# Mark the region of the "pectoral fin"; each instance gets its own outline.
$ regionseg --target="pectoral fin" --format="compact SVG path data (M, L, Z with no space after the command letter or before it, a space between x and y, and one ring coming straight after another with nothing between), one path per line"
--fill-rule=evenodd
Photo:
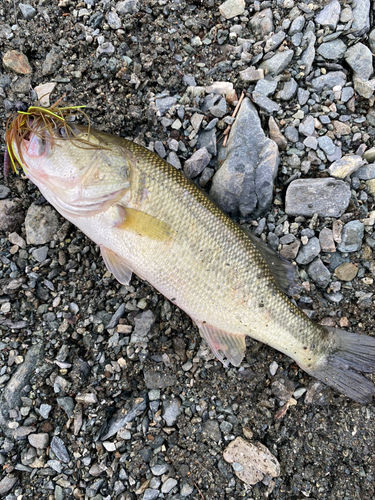
M161 220L146 213L132 208L125 207L121 207L121 211L123 215L121 220L115 224L117 228L135 232L141 236L147 237L153 240L162 241L167 241L173 238L174 231L171 226Z
M227 332L203 322L195 321L200 331L201 336L205 339L216 357L221 361L223 365L227 367L230 363L235 366L239 366L245 354L246 345L245 342L245 335L237 335Z
M107 268L115 277L120 283L124 285L128 285L131 279L132 271L127 261L111 250L104 246L100 246L101 254L105 264Z

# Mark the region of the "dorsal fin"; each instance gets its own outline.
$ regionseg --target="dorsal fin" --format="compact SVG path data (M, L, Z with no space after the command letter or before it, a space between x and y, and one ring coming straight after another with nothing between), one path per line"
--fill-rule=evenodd
M259 238L253 234L247 229L241 226L254 245L259 251L269 267L278 286L283 292L289 295L293 295L297 293L299 287L296 281L296 268L292 263L270 248Z

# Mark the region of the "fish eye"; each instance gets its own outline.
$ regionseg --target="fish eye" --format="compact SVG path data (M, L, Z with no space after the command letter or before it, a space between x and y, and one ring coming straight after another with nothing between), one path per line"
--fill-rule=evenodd
M58 134L63 138L67 138L67 133L65 127L60 127L58 130Z

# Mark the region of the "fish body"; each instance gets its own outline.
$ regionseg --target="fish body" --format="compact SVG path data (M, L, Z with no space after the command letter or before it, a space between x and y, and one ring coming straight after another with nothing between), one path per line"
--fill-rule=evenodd
M12 148L29 177L38 187L44 196L58 211L98 244L107 267L121 283L128 284L133 272L148 282L191 317L217 357L225 365L239 366L245 354L245 337L249 336L271 346L293 358L302 369L357 401L368 402L375 392L373 384L359 373L375 371L375 338L317 325L313 322L290 301L286 294L293 287L293 267L258 239L231 220L192 182L179 171L145 148L129 141L80 126L74 126L75 137L89 139L93 147L79 146L76 141L59 136L58 126L49 131L28 134L22 141L14 142Z

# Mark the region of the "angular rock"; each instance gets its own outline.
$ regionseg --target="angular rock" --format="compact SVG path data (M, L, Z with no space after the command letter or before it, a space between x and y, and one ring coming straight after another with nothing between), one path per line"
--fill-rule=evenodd
M225 98L221 98L218 103L210 108L209 110L212 115L216 117L221 118L227 113L227 107L226 100Z
M333 72L329 72L326 74L313 79L311 83L315 91L320 92L327 89L333 89L333 87L338 86L344 87L346 83L346 76L344 72L340 71L335 71Z
M354 175L360 179L365 180L375 179L375 163L373 163L363 166L362 166L356 171L356 175Z
M275 80L268 78L267 79L263 79L258 81L255 87L254 91L262 94L266 96L272 95L275 91L277 87L278 82Z
M302 54L301 59L302 63L305 67L304 73L307 75L311 72L313 63L315 59L315 44L316 40L315 31L315 25L310 21L305 33L304 38L307 42L307 46L305 50Z
M24 214L22 206L22 200L18 199L9 200L5 199L0 201L0 232L11 232L18 231L20 227L24 220Z
M63 55L61 49L58 47L52 47L49 53L47 54L42 66L42 72L43 76L52 75L61 67L63 59Z
M40 206L33 203L28 209L25 221L26 237L28 244L42 245L53 240L54 235L56 234L61 224L57 212L49 205Z
M158 98L155 100L155 104L158 110L160 116L162 116L173 106L177 103L177 99L175 97L167 96L168 97Z
M321 10L315 18L315 21L323 26L327 26L332 29L336 29L337 24L339 20L341 9L340 2L337 0L333 0Z
M373 64L372 60L373 58L370 49L361 43L356 43L358 44L353 45L346 51L345 55L345 59L354 72L360 79L364 80L368 80L373 73Z
M224 460L231 464L237 464L240 466L233 467L238 478L247 484L253 485L262 480L265 476L276 477L280 475L280 466L275 456L262 444L258 442L251 443L240 437L238 437L230 443L224 451L223 456Z
M20 3L19 6L19 8L24 18L24 19L28 21L32 19L36 16L37 12L30 4L24 4Z
M305 18L303 15L299 15L301 16L298 16L293 20L288 32L289 34L289 36L293 36L295 34L302 32L303 29L305 24Z
M299 133L308 137L313 135L315 130L315 124L314 117L311 115L307 115L301 123L300 122L299 129Z
M292 78L287 82L285 82L283 88L277 95L278 98L282 100L289 101L296 94L298 87L297 82Z
M255 108L249 99L245 98L242 103L239 113L231 131L225 152L225 159L222 165L213 178L210 194L220 207L229 214L236 215L257 217L267 212L271 205L273 194L273 183L276 175L279 162L278 149L276 143L266 137L263 131L259 117Z
M234 17L242 15L245 9L245 1L243 0L226 0L224 3L219 6L219 10L221 15L225 17L226 19L230 19Z
M335 276L341 281L347 282L351 281L357 276L358 272L358 267L355 265L349 262L339 265L335 270Z
M28 75L32 73L32 69L29 63L27 56L21 52L16 50L10 50L4 54L3 59L3 64L4 68L17 74L22 75Z
M336 249L332 230L328 228L323 228L320 232L319 237L319 241L321 248L322 252L335 252Z
M337 60L341 59L344 55L347 49L346 44L340 39L336 39L331 41L323 43L317 48L317 53L323 57L328 60Z
M185 161L184 167L183 169L186 176L190 178L193 178L200 174L209 163L212 157L208 152L206 148L204 147L196 151L189 159Z
M286 138L289 142L295 143L299 140L299 136L298 131L295 127L291 126L285 127L284 134Z
M314 237L309 239L306 245L302 245L296 258L296 262L301 265L305 265L310 263L319 254L321 249L320 244L318 238Z
M47 433L40 433L36 434L29 434L28 436L28 440L30 444L34 447L38 449L44 449L48 447L49 443L49 434Z
M364 224L357 220L352 221L344 225L341 236L341 242L337 247L340 252L344 253L357 252L361 247L364 234Z
M331 275L329 271L323 263L320 258L318 258L311 262L307 268L307 271L310 277L319 287L324 288L328 286L330 281Z
M360 78L357 76L355 76L354 81L354 88L357 93L362 97L369 99L372 97L375 91L375 79L368 80L364 80Z
M110 11L107 15L107 19L108 25L112 28L110 29L116 30L121 28L122 24L121 20L118 15L115 11Z
M5 476L0 480L0 496L2 496L11 491L13 487L16 483L18 479L17 477L12 477L7 475L3 475Z
M165 373L150 370L144 373L145 382L147 389L164 389L168 387L174 386L177 382L176 376Z
M370 15L369 17L370 9L370 0L356 0L352 13L353 21L351 28L353 31L353 35L357 37L361 37L362 36L369 31L370 27Z
M121 408L113 415L109 421L103 425L99 432L99 438L104 441L110 438L115 434L127 424L133 421L144 412L147 406L147 402L146 398L140 398L135 399L133 406L129 409L130 408Z
M331 175L336 178L343 179L348 176L358 171L358 169L363 166L365 162L360 155L347 155L331 164L328 170ZM374 173L375 175L375 168Z
M202 426L202 434L207 436L211 439L216 442L219 442L222 438L222 437L218 421L216 420L207 420Z
M125 1L121 1L116 4L116 11L121 15L129 14L134 13L138 10L138 0L123 0Z
M54 436L51 441L50 448L52 452L53 452L57 459L64 463L68 463L70 460L70 458L64 443L62 439L57 436Z
M245 82L253 82L261 80L263 80L264 76L264 71L261 69L255 69L254 67L251 67L239 72L241 80Z
M180 398L176 397L177 398L170 399L163 401L163 418L168 426L170 427L174 425L176 423L177 419L181 412L180 408L181 404Z
M281 132L274 118L271 116L268 121L270 138L276 143L280 151L281 150L285 150L287 146L287 141L286 139Z
M263 36L267 35L273 31L274 31L273 20L272 9L268 8L256 13L250 20L249 25L251 27L252 31L255 35L259 35Z
M335 153L335 146L332 140L329 136L324 135L318 137L318 142L319 146L327 155L331 155Z
M290 63L292 59L294 54L293 50L286 50L282 52L278 52L272 57L263 62L259 67L264 70L266 74L271 74L276 75L283 72L287 68Z
M264 48L264 52L267 53L272 50L273 51L275 51L281 44L284 40L286 36L285 32L283 31L277 31L279 32L273 34L266 42Z
M276 112L280 110L280 106L278 104L262 94L255 91L253 91L252 94L252 98L255 103L261 108L268 113L272 114L270 113Z
M200 132L198 136L198 139L197 146L199 149L204 148L213 156L216 156L217 151L216 138L216 129L214 128L207 131L205 130Z
M349 204L351 193L349 185L342 181L330 178L324 178L320 179L298 179L291 182L287 190L285 204L286 204L285 211L289 215L312 217L316 212L320 217L333 217L338 218L344 213Z

